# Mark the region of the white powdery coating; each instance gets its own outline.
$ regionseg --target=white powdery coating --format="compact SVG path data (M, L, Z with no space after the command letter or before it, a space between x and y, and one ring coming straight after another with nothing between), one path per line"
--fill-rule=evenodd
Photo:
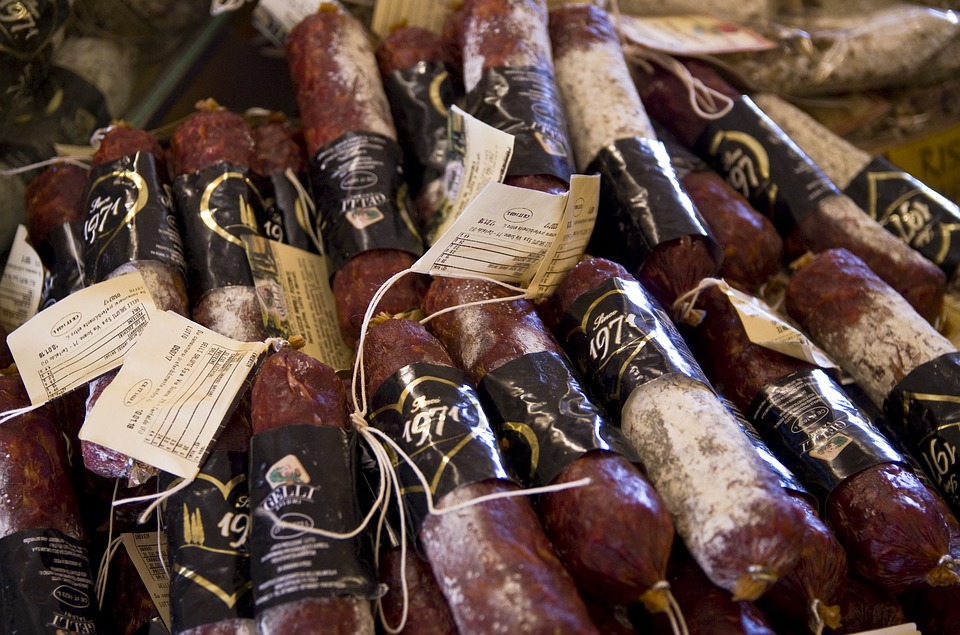
M804 153L810 157L841 190L846 188L849 184L871 161L871 155L865 152L825 127L807 113L772 93L761 93L750 96L757 106L789 136Z
M286 635L292 627L297 626L301 628L308 625L302 623L301 613L309 612L311 605L328 605L326 614L332 614L335 606L340 621L336 624L314 625L318 632L323 632L324 628L329 632L342 632L347 625L352 627L351 635L374 635L376 630L370 601L358 597L342 596L332 596L328 597L309 597L290 601L259 612L256 635ZM301 621L294 624L298 617Z
M515 53L512 58L506 61L505 65L516 67L550 65L545 70L553 73L551 47L548 28L548 17L546 4L540 0L513 0L502 3L507 4L502 15L489 22L469 19L464 33L463 52L463 68L464 88L467 93L473 90L481 80L486 58L479 52L488 46L491 36L498 36L507 24L512 38Z
M857 236L862 243L872 248L878 253L885 253L889 261L897 265L902 265L906 260L915 261L924 260L922 256L912 248L884 228L864 210L846 195L827 196L819 202L818 206L824 214L840 221L850 229L848 234Z
M188 316L188 304L184 282L177 283L179 276L176 269L164 263L156 261L133 261L117 267L107 278L112 279L133 272L139 272L143 278L145 286L158 309L164 311L173 311L184 316Z
M197 635L201 633L204 635L261 635L254 620L246 618L235 618L221 621L212 624L206 624L186 630L180 631L180 635Z
M740 541L738 528L757 525L759 510L772 509L780 489L733 417L709 388L691 379L677 375L668 375L635 388L623 407L621 425L626 437L637 452L653 484L673 517L677 531L693 556L714 583L729 590L743 572L724 571L715 559Z
M264 328L262 322L251 323L251 316L260 316L260 304L254 287L237 285L211 289L199 300L199 306L194 309L194 318L204 326L219 334L242 342L261 341L264 337ZM197 313L202 310L210 319L197 319Z
M130 102L133 82L133 69L130 51L117 43L106 39L90 37L65 38L54 51L52 59L54 65L73 71L97 88L103 96L110 115L119 118L126 110Z
M895 386L916 367L958 349L942 335L899 294L891 288L883 292L872 286L864 290L867 295L865 305L857 322L833 333L817 334L818 343L838 361L877 406L882 407L884 400Z
M355 102L360 110L361 121L357 122L355 130L378 133L395 140L397 136L396 132L370 40L362 24L350 16L341 21L342 28L338 30L332 49L328 52L334 60L333 68L339 69L328 79L341 85L343 92L353 92Z
M562 54L555 57L555 75L569 123L569 132L578 170L584 171L601 149L618 140L639 136L656 140L656 134L635 87L619 44L615 42L593 42L586 46L566 48Z

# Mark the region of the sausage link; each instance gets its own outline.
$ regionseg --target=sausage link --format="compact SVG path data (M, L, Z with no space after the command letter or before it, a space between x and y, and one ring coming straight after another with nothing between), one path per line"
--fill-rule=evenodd
M447 600L461 633L552 633L559 632L596 633L585 606L570 576L557 557L529 501L521 496L484 501L453 512L426 516L419 535L424 552ZM367 394L375 394L381 383L401 368L420 362L453 367L453 362L438 340L429 334L423 326L409 320L391 319L372 327L366 335L364 352ZM442 508L489 494L516 491L516 486L502 480L489 479L458 487L441 498L437 505Z
M52 165L30 181L25 190L25 219L29 237L33 246L39 246L44 242L52 229L61 225L82 220L86 214L83 205L83 194L88 174L88 170L69 164Z
M674 533L672 521L657 493L642 472L622 454L605 450L591 450L570 461L551 483L567 483L590 477L590 485L545 494L539 501L539 514L564 564L581 586L615 603L632 604L642 600L653 610L665 610L666 594L653 588L664 579ZM566 362L564 353L527 299L465 307L438 316L429 325L459 366L465 370L477 384L491 371L531 353L552 352ZM466 303L511 295L504 287L485 281L436 278L424 298L424 310L429 314ZM577 385L544 385L537 382L527 387L534 394L513 397L520 406L528 400L548 405L541 412L555 402L562 413L568 393L583 390ZM577 405L583 413L595 408L587 396ZM485 333L488 337L476 338L475 333Z

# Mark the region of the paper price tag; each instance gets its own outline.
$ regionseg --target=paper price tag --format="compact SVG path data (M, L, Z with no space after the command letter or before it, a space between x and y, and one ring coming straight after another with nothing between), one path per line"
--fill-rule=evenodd
M265 324L270 335L287 339L295 335L303 337L306 343L302 351L336 369L348 369L352 366L353 353L344 343L340 332L333 293L329 283L330 276L327 258L294 247L258 236L247 235L244 240Z
M121 541L161 617L166 628L171 629L170 621L169 576L163 562L170 562L167 555L168 545L165 533L159 532L138 532L121 534Z
M258 342L239 342L218 334L172 312L158 312L149 323L140 340L127 356L120 371L104 391L88 415L79 435L80 439L105 446L180 477L193 478L223 422L234 407L236 398L247 381L250 372L268 345Z
M94 285L71 295L39 313L8 336L7 340L32 404L38 405L63 394L121 365L126 353L135 343L157 310L140 273L132 272Z
M737 311L746 332L751 342L782 353L811 363L823 368L838 368L832 359L801 332L771 312L769 308L757 299L733 288L724 282L719 286L726 294Z
M42 262L38 254L27 242L27 229L20 224L17 229L0 283L0 323L8 333L22 325L37 313L43 288L44 278L44 270Z
M775 43L746 27L707 14L690 14L669 16L622 16L620 25L623 34L626 39L640 45L667 53L679 55L708 54L716 54L767 50L776 47Z
M486 185L492 182L499 183L503 181L512 156L514 136L497 129L468 114L456 106L451 106L448 115L448 152L446 173L444 179L445 197L437 213L437 220L433 221L425 236L426 244L433 244L449 229L464 210L480 193Z
M599 177L576 175L571 181L571 189L568 194L556 195L490 182L463 212L447 232L412 266L414 271L430 275L467 276L482 276L525 287L537 280L538 290L550 291L575 264L583 252L595 219L599 190Z

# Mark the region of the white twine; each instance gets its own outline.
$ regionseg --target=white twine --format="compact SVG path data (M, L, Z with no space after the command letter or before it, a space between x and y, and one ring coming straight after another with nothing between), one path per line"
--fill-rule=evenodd
M108 528L107 541L108 547L102 554L96 578L95 587L99 607L102 609L105 594L107 586L107 581L109 565L121 542L121 538L112 538L114 521L113 507L111 507L108 523ZM115 502L117 497L120 479L116 479L112 496L112 501Z
M727 114L732 108L734 103L733 99L708 86L690 73L689 69L674 57L634 43L624 45L624 53L629 59L649 73L654 72L651 63L655 63L677 77L687 89L690 105L696 115L702 119L715 120Z
M86 162L84 157L70 156L59 156L12 168L0 168L0 175L7 176L12 176L32 171L32 170L58 164L69 164L86 170L90 170L90 165Z
M146 523L150 516L156 508L176 493L184 489L194 481L195 477L191 476L190 478L186 478L173 487L161 492L146 495L127 498L113 501L112 505L117 506L148 501L152 501L150 505L142 512L138 518L138 524L142 524Z
M296 212L296 216L298 221L311 240L321 256L326 256L322 239L318 234L314 225L310 221L311 217L316 216L316 207L313 198L306 190L300 180L291 168L285 168L284 175L294 188L297 193ZM306 214L309 210L310 214Z
M10 410L0 413L0 425L19 416L26 414L43 406L46 402L39 404L27 406Z
M821 600L818 598L814 598L809 608L811 615L811 625L814 635L822 635L825 627L825 623L820 613Z
M730 287L723 279L708 277L700 280L695 287L677 297L671 308L675 320L693 324L699 322L699 318L694 309L698 298L701 292L706 289L713 286L718 286L725 289Z

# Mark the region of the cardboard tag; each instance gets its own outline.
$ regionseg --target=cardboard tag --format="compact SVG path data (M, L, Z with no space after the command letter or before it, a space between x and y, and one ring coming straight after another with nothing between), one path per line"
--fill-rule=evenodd
M574 175L571 180L571 190L566 194L556 195L490 182L433 246L412 266L414 271L430 275L467 276L482 276L525 287L538 279L538 289L549 290L559 283L562 273L572 267L583 253L589 233L585 231L595 218L599 189L599 176ZM585 217L581 223L577 217L578 210Z
M132 272L88 287L67 297L41 312L9 335L7 340L32 404L38 405L64 394L121 365L127 352L136 342L146 326L158 311L140 273Z
M425 28L436 33L442 33L444 21L451 12L452 3L447 0L378 0L375 5L371 22L371 30L380 37L386 37L397 25L405 25Z
M27 229L22 225L18 225L0 283L0 323L8 333L22 325L37 313L43 289L44 277L44 268L39 255L27 241Z
M832 359L801 332L777 316L761 301L749 295L739 291L722 282L719 286L729 298L736 311L751 342L824 368L838 368Z
M303 337L306 343L302 351L336 369L348 369L352 366L353 352L345 344L340 333L333 294L330 284L329 264L326 258L304 250L258 236L247 235L244 240L265 324L270 335L287 339L297 335Z
M230 414L258 359L266 350L267 344L259 342L238 342L207 329L175 313L167 311L157 313L149 323L138 343L127 356L120 371L103 392L88 415L79 434L80 439L105 446L180 477L193 478L226 417Z
M167 629L171 628L169 590L170 584L168 571L164 568L164 563L168 562L166 534L161 532L138 532L121 534L121 541L161 617L163 622Z
M691 14L670 16L646 16L642 17L623 15L620 24L623 35L628 41L656 50L676 55L715 54L775 49L776 43L745 27L707 14Z
M446 173L444 177L444 199L437 213L437 220L432 223L425 236L426 243L432 245L449 229L464 210L480 193L489 182L503 182L512 155L514 139L513 135L497 129L468 114L456 106L451 106L448 115L448 148Z

